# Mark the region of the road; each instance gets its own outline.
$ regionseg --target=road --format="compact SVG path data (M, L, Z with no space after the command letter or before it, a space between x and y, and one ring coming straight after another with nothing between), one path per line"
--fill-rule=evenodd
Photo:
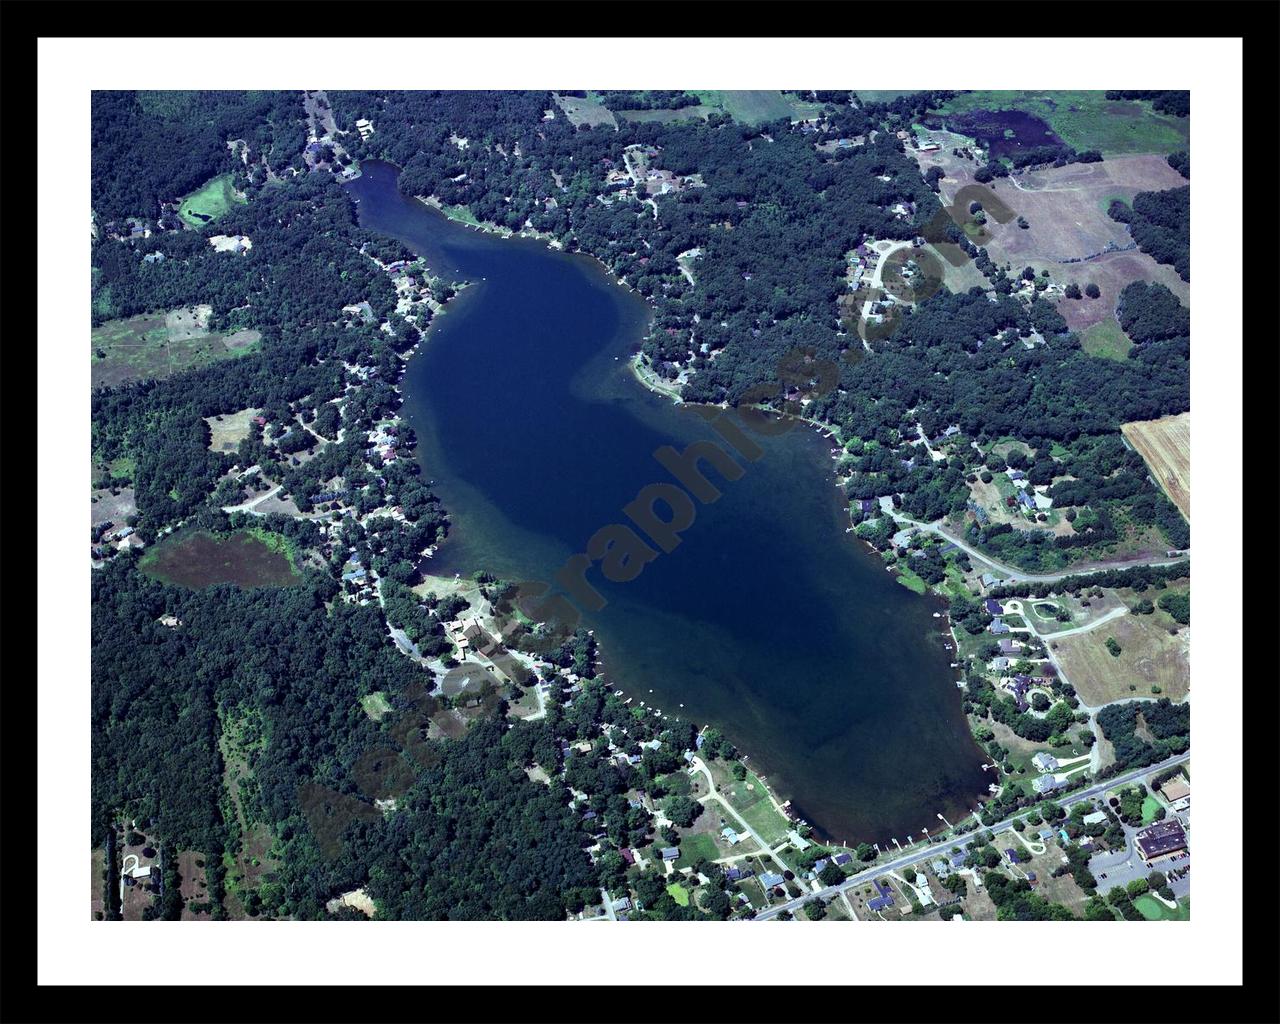
M1023 617L1027 622L1032 633L1044 640L1055 640L1088 632L1129 612L1128 607L1122 606L1108 612L1092 622L1067 630L1051 633L1041 633L1031 624L1032 620L1029 614L1023 612Z
M828 899L848 889L870 882L873 878L931 858L954 845L964 848L973 834L985 829L980 826L963 837L932 845L926 850L917 850L884 864L869 869L847 878L843 882L768 908L760 912L753 920L769 920L784 910L792 913L810 899L817 898ZM1189 751L1155 764L1107 779L1078 792L1063 795L1059 803L1072 805L1128 783L1159 772L1190 759ZM1034 808L1029 808L998 823L990 828L991 833L998 833L1012 826L1014 822L1030 814Z
M1087 567L1074 568L1063 572L1050 574L1032 574L1005 564L971 546L967 542L947 531L940 522L922 523L894 511L892 518L904 526L931 532L954 544L973 558L990 566L1008 577L1007 582L1057 582L1067 577L1089 575L1116 569L1132 568L1139 566L1165 566L1178 564L1188 560L1183 558L1152 560L1119 560L1097 563Z
M282 490L283 484L277 484L268 491L249 500L238 505L222 507L222 511L229 513L237 511L249 512L253 514L261 514L256 511L257 505L279 493Z

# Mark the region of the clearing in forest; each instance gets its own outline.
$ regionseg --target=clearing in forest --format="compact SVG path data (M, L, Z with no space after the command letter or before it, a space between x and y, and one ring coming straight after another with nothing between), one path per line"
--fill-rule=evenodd
M244 204L248 201L235 191L232 181L232 174L218 175L179 202L179 216L189 225L200 228L224 215L234 205Z

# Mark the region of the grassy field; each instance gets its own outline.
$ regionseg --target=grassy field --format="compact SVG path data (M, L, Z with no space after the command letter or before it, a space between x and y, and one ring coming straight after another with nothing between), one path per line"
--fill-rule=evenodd
M1149 421L1140 421L1123 424L1121 429L1124 435L1145 460L1153 476L1189 522L1190 502L1190 412Z
M246 200L237 194L232 184L232 175L224 174L214 178L180 201L179 208L179 215L187 224L198 228L217 220L235 205L245 204Z
M382 691L376 691L362 697L360 701L362 707L366 714L374 721L380 721L383 716L393 708Z
M667 886L667 891L672 897L677 904L683 907L688 907L690 900L690 894L688 889L678 883L672 883Z
M621 120L636 122L674 122L692 120L705 120L709 114L716 112L719 108L703 104L699 104L677 109L657 109L617 111L615 116Z
M199 530L171 536L147 551L139 561L138 568L146 574L171 584L197 589L228 583L241 587L286 586L296 583L300 579L283 538L265 531L239 531L222 537Z
M208 448L213 451L234 451L241 441L249 435L252 419L261 414L261 409L249 408L232 413L213 417L206 417L205 421L210 429L211 438Z
M584 124L591 125L605 125L617 129L616 117L602 104L590 98L566 96L554 94L555 101L566 117L575 128Z
M680 848L681 853L675 864L677 868L691 868L699 861L703 859L713 861L722 856L713 837L704 831L685 835L681 837Z
M1043 118L1064 142L1079 150L1097 148L1105 154L1134 153L1168 153L1189 147L1189 119L1156 113L1148 101L1108 101L1103 91L1074 91L978 90L955 97L938 109L941 114L980 110L1016 109Z
M1142 822L1144 825L1149 824L1156 820L1156 817L1162 805L1154 796L1149 795L1143 800L1142 809Z
M245 354L256 350L261 337L259 331L245 330L226 335L209 331L208 324L212 310L208 305L174 310L163 314L150 314L110 321L91 329L91 383L94 388L118 385L140 379L162 379L186 369Z
M1178 701L1185 697L1189 689L1189 630L1183 629L1174 637L1151 616L1129 614L1111 621L1089 632L1049 641L1066 677L1076 689L1082 702L1094 706L1135 696L1152 697L1151 685L1159 685L1162 696ZM1120 656L1112 656L1104 643L1109 636L1115 638L1121 648Z
M780 91L762 90L691 90L707 106L722 109L735 120L745 124L754 125L785 118L789 120L794 116L792 104Z
M773 807L764 786L755 774L749 772L745 780L721 786L720 791L733 807L761 837L771 847L784 839L790 825L786 818Z
M1123 361L1127 360L1132 342L1114 318L1109 317L1087 328L1080 336L1081 346L1089 354L1096 357Z

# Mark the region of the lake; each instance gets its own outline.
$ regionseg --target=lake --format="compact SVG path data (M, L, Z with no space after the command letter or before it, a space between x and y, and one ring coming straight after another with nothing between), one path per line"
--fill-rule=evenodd
M876 555L852 537L825 440L805 425L772 439L755 437L765 452L734 481L706 472L723 497L702 505L674 551L661 554L630 582L608 582L595 567L588 577L608 603L583 617L601 643L605 674L613 685L669 714L720 727L795 810L832 839L883 842L966 815L986 792L982 754L967 729L937 600L917 596L895 582ZM403 413L419 435L419 459L452 516L452 529L432 565L436 573L487 569L506 579L549 581L599 528L628 521L622 510L646 484L675 482L653 453L718 437L701 416L641 387L627 366L650 321L647 307L588 257L555 252L536 239L500 238L458 225L419 201L398 194L394 166L365 161L362 176L349 184L365 227L393 236L424 257L435 274L471 282L436 322L406 370Z

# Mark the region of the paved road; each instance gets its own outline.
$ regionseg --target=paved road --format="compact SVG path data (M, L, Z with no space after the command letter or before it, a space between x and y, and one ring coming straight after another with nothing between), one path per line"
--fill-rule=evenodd
M845 890L864 884L881 875L936 856L954 845L964 848L975 833L984 830L980 827L963 837L932 845L926 850L917 849L892 861L866 870L848 878L843 882L765 909L756 916L754 920L769 920L784 910L794 912L808 900L816 897L828 899ZM1060 802L1066 804L1074 804L1102 794L1109 790L1163 770L1190 759L1190 750L1164 761L1101 781L1081 791L1063 795ZM1028 808L992 826L990 832L997 833L1011 827L1014 822L1030 813L1035 808Z
M243 511L258 514L256 507L262 502L278 494L282 490L283 484L277 484L268 491L245 502L237 505L223 507L222 511L229 513L237 511Z
M1115 569L1131 568L1139 566L1165 566L1178 564L1188 560L1184 558L1149 560L1118 560L1096 563L1088 567L1081 567L1054 574L1032 574L1005 564L980 551L944 528L940 522L922 523L894 511L892 518L905 527L911 527L933 533L954 544L975 559L990 566L1008 577L1007 582L1057 582L1067 577L1094 574Z
M1032 624L1032 619L1029 613L1023 613L1023 618L1027 621L1032 633L1044 640L1055 640L1088 632L1104 624L1128 613L1129 609L1125 605L1112 610L1094 621L1078 627L1054 633L1040 633Z

